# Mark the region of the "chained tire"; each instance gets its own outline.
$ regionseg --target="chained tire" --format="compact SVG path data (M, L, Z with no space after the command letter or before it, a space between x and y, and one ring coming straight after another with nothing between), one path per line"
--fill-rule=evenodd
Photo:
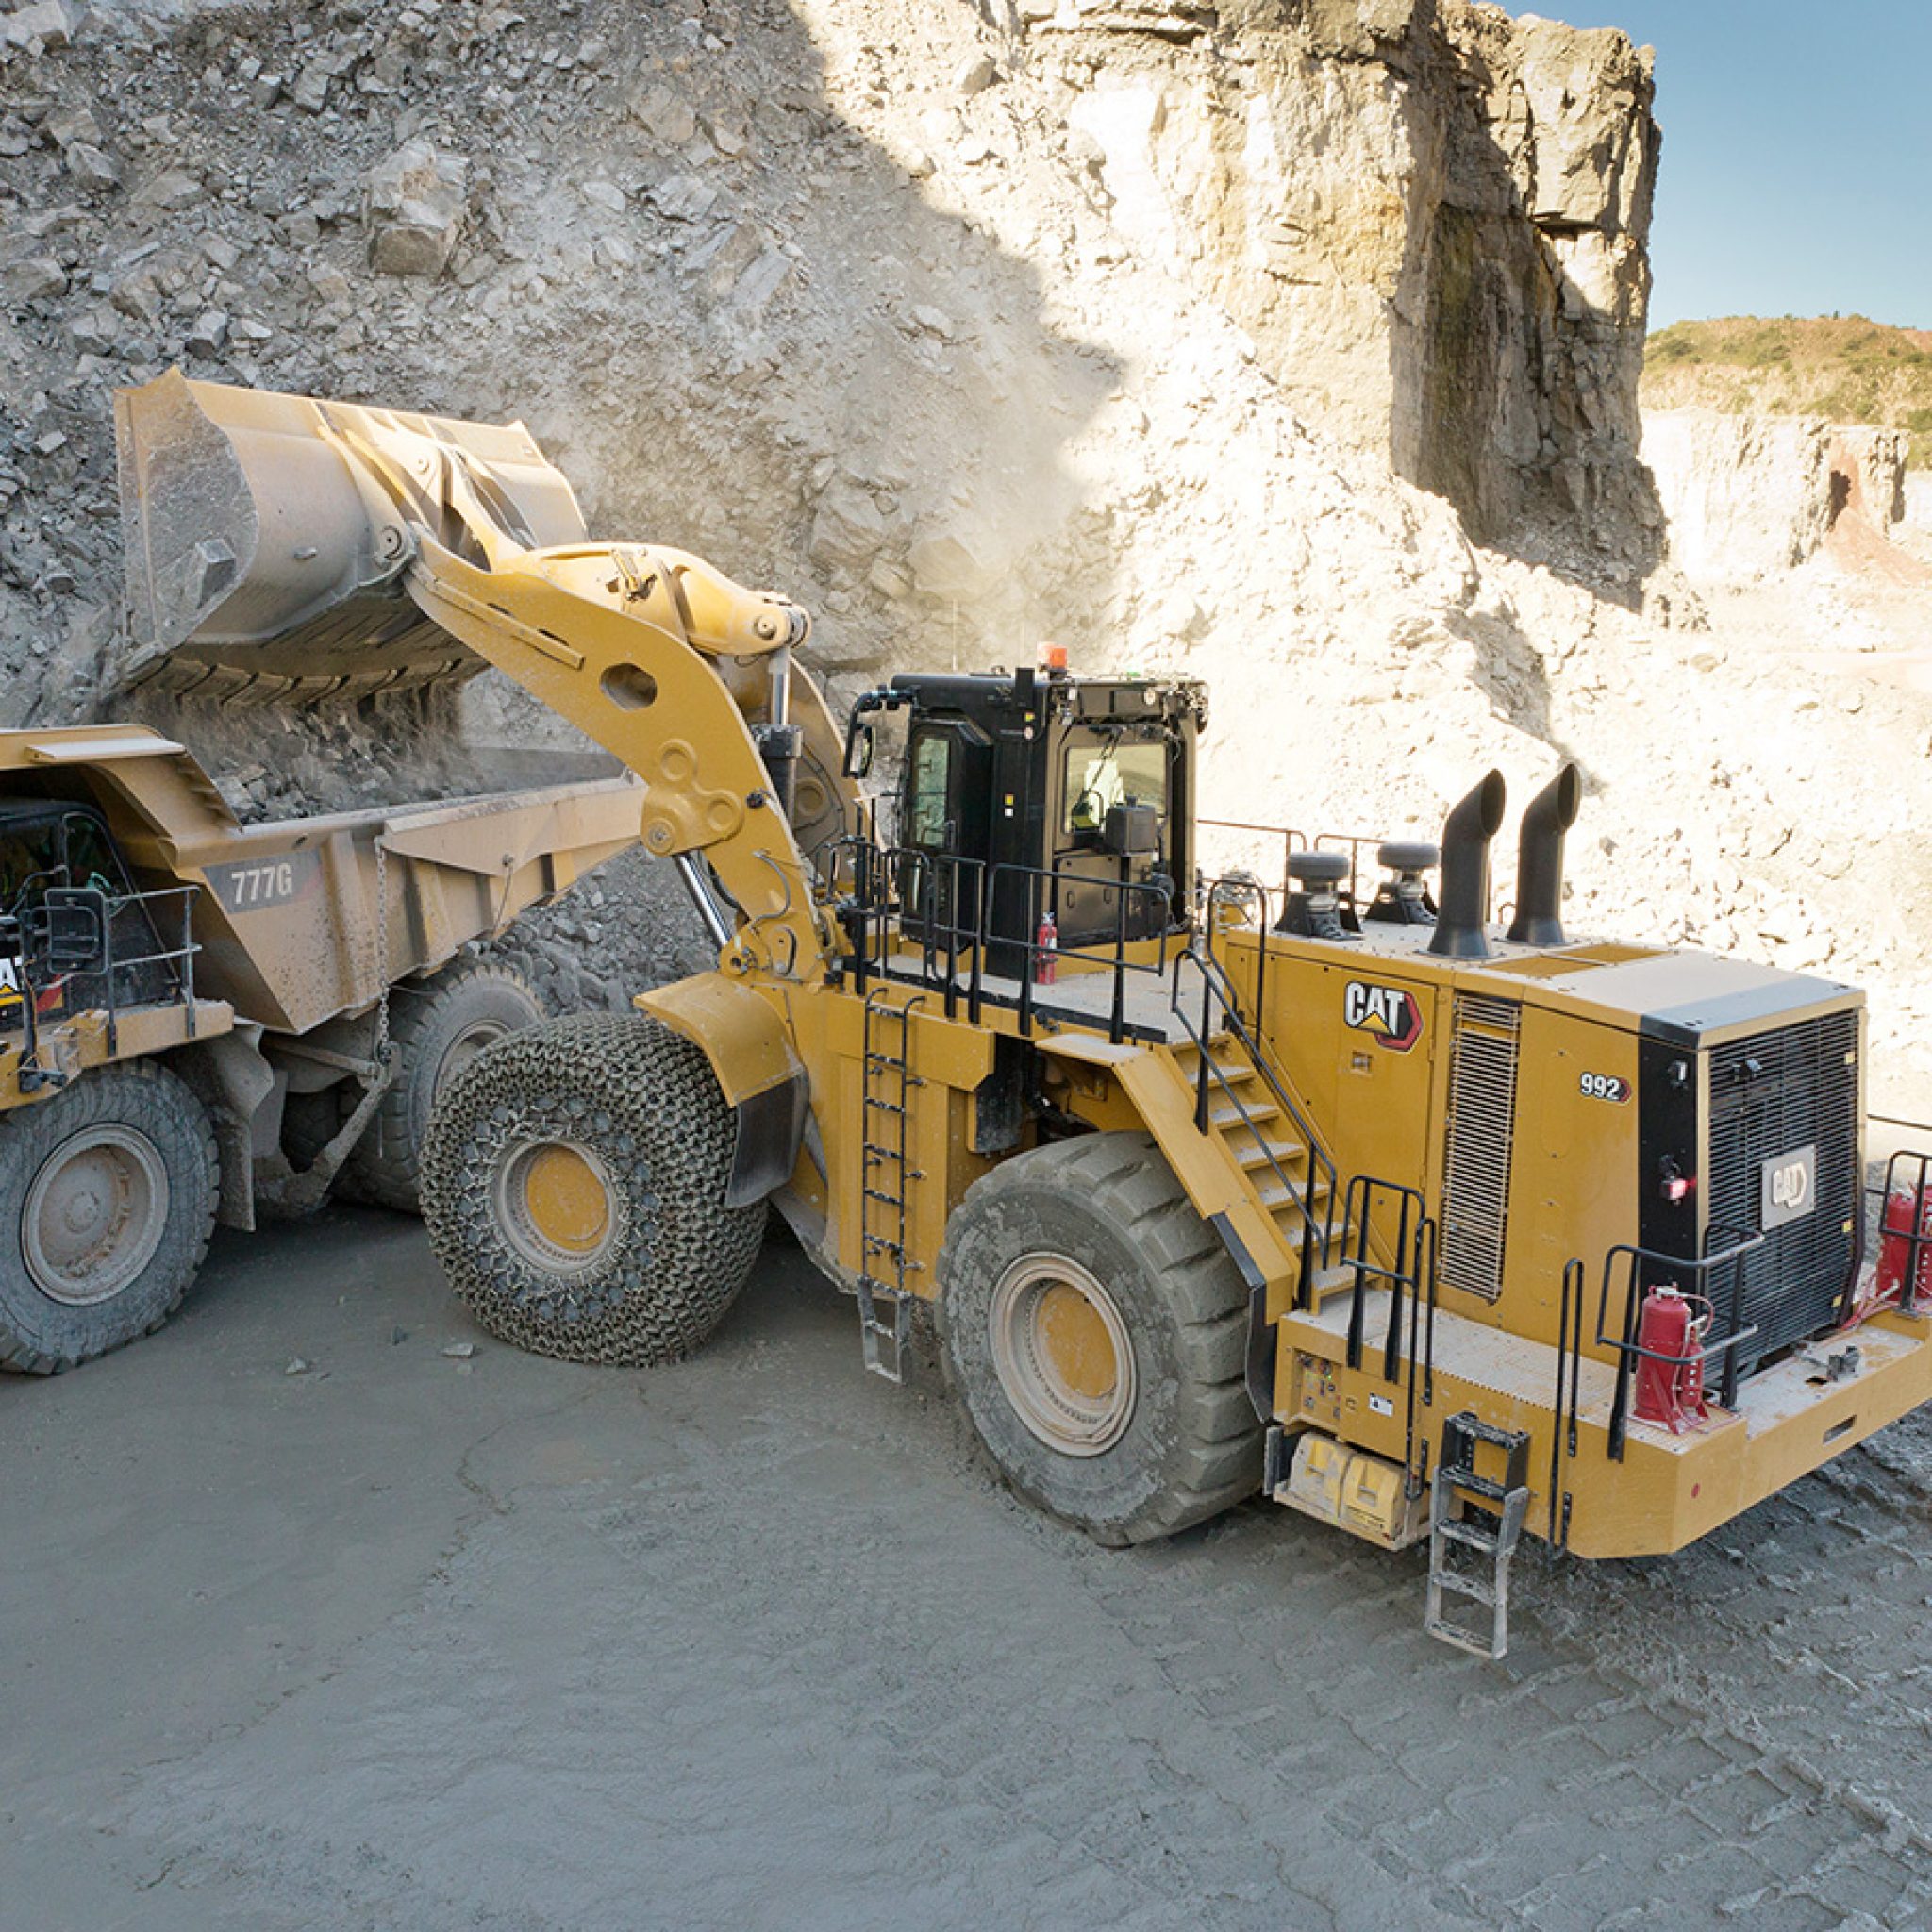
M947 1231L938 1311L949 1373L990 1459L1010 1486L1034 1505L1114 1547L1162 1538L1214 1515L1257 1491L1263 1439L1245 1388L1247 1295L1236 1267L1184 1192L1149 1135L1113 1131L1055 1143L1008 1160L970 1189Z
M217 1150L208 1116L196 1096L175 1074L149 1061L91 1071L53 1099L0 1115L0 1367L48 1374L83 1363L158 1329L179 1305L206 1256L218 1205Z
M420 1154L438 1097L479 1053L510 1035L541 1024L543 1008L525 980L507 965L468 957L447 966L425 982L396 986L391 995L390 1038L396 1060L394 1077L373 1120L345 1164L346 1194L407 1212L420 1212ZM347 1107L358 1096L352 1085L339 1089Z
M652 1018L590 1014L546 1023L491 1045L451 1080L433 1112L421 1157L421 1204L432 1246L455 1291L489 1331L531 1352L584 1362L648 1366L683 1358L707 1341L741 1291L760 1248L765 1205L733 1208L724 1203L735 1148L735 1120L702 1050Z

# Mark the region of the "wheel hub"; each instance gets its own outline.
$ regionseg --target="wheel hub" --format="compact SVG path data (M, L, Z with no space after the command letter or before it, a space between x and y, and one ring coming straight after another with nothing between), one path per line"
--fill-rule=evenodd
M996 1374L1010 1405L1031 1433L1061 1453L1081 1457L1099 1455L1118 1441L1132 1420L1138 1392L1135 1358L1124 1319L1108 1290L1086 1267L1065 1256L1033 1253L1011 1263L996 1285L989 1310L989 1335Z
M29 1277L42 1293L67 1306L86 1307L110 1299L136 1282L158 1249L168 1219L169 1187L164 1162L155 1143L135 1128L114 1125L85 1128L51 1151L33 1178L22 1210L22 1249Z
M614 1190L602 1159L593 1150L576 1141L559 1140L524 1143L512 1149L500 1168L496 1192L499 1222L512 1245L531 1263L554 1274L578 1274L593 1266L610 1247L615 1232Z

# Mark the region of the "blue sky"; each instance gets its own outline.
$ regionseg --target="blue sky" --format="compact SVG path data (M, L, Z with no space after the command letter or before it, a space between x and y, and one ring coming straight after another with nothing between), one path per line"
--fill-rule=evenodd
M1653 240L1653 325L1707 316L1859 313L1891 324L1932 328L1932 0L1547 0L1541 10L1582 25L1614 25L1657 49L1657 114L1665 135Z

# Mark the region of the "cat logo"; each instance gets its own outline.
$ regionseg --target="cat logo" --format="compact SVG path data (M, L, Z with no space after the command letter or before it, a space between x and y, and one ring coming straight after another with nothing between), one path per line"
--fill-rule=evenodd
M1817 1148L1814 1143L1763 1161L1760 1170L1760 1226L1767 1232L1812 1213L1816 1200Z
M1344 1020L1347 1026L1370 1032L1383 1047L1394 1052L1408 1052L1424 1031L1421 1009L1413 994L1401 989L1357 981L1347 984L1344 999Z

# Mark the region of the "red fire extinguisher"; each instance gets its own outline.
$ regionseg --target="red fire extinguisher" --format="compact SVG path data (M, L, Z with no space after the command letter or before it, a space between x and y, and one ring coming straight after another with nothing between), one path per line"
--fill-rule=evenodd
M1682 1433L1707 1419L1701 1350L1712 1318L1709 1304L1701 1297L1687 1297L1672 1285L1657 1285L1647 1291L1641 1311L1637 1341L1641 1351L1636 1369L1635 1415L1641 1420L1665 1425L1674 1433Z
M1035 964L1034 977L1037 984L1054 984L1057 979L1058 934L1054 917L1050 909L1042 915L1036 937Z
M1916 1191L1905 1186L1895 1187L1887 1197L1881 1226L1881 1238L1874 1298L1879 1305L1899 1303L1908 1270L1912 1275L1912 1294L1915 1304L1932 1296L1932 1184ZM1913 1268L1913 1233L1925 1239L1919 1244Z

